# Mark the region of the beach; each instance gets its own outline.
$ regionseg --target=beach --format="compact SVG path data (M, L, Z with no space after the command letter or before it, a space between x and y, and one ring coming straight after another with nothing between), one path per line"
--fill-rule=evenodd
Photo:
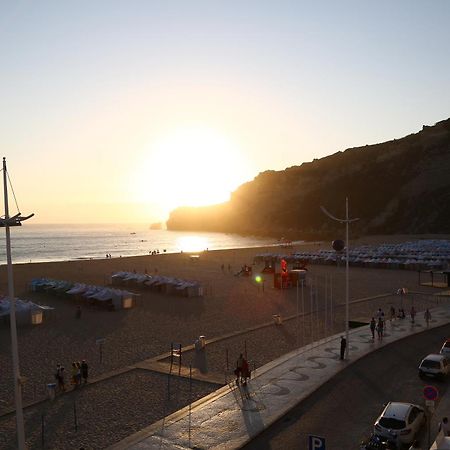
M167 354L172 343L190 347L201 334L213 342L206 349L208 369L216 378L223 376L226 365L233 366L239 353L245 351L256 368L299 346L344 329L345 267L310 265L302 296L295 288L281 290L273 288L273 276L266 273L264 285L256 283L253 277L234 276L244 264L252 265L254 256L265 252L288 254L298 250L318 250L330 244L317 242L287 249L276 247L207 251L196 254L185 253L33 264L18 264L14 266L15 292L18 297L54 307L46 316L43 325L19 327L18 331L21 374L27 378L23 391L25 404L45 398L47 384L54 382L54 373L58 362L66 367L68 379L72 361L88 360L92 379L118 371L116 375L86 387L84 391L61 395L49 407L48 402L26 409L26 432L30 448L40 448L40 412L44 407L51 418L57 409L62 420L49 420L49 448L73 448L84 445L88 448L103 448L189 403L189 383L181 382L178 401L165 401L166 386L159 373L135 367L143 361ZM112 272L129 271L170 276L200 282L204 289L204 297L183 297L144 290L134 291L138 294L136 307L130 310L106 311L82 306L81 319L76 319L76 303L69 298L30 292L29 286L31 279L42 277L99 285L110 285ZM433 306L435 289L418 285L417 271L359 268L350 268L350 301L363 300L352 304L350 319L371 318L380 306L387 312L390 305L399 306L400 297L393 295L401 286L422 293L404 298L406 306L415 298L417 310ZM0 414L5 414L14 406L13 397L9 327L2 324L0 330ZM14 414L0 416L0 447L14 448ZM72 428L74 395L81 397L84 424L77 433L63 431ZM198 398L217 389L218 384L199 380L193 398ZM7 293L6 269L4 265L0 269L0 292ZM278 314L287 319L281 327L273 324L273 314ZM135 392L145 392L145 397L154 401L136 402ZM194 364L193 351L187 352L183 365ZM101 362L97 339L104 339ZM253 266L253 275L260 273L262 266ZM315 301L311 302L311 284L315 290ZM106 412L115 411L113 419ZM299 309L300 319L293 318ZM131 413L135 404L137 413Z

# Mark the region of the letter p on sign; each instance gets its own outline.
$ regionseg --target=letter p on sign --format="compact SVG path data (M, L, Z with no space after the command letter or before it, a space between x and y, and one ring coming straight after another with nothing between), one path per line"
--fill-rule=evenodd
M326 450L325 443L325 438L319 436L309 435L309 445L308 450Z

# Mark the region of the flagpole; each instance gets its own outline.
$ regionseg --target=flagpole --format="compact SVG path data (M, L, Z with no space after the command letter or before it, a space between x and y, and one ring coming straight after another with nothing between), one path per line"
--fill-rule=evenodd
M22 404L21 379L19 365L19 361L17 335L16 322L15 307L14 286L11 250L9 216L8 195L7 188L7 178L6 159L3 157L3 172L4 194L5 213L6 247L7 264L8 286L8 294L10 302L10 320L11 342L13 368L16 415L17 438L18 450L25 450L25 439L24 424Z

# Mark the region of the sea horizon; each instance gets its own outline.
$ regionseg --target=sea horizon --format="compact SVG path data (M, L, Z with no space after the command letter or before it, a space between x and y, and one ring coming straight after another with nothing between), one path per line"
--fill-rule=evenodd
M149 223L99 224L27 224L22 227L11 228L11 243L13 263L34 263L107 258L108 254L113 258L149 255L153 252L165 253L196 252L207 250L223 250L227 249L269 246L275 244L275 238L248 236L230 233L161 230L151 230ZM6 264L5 233L0 238L0 265Z

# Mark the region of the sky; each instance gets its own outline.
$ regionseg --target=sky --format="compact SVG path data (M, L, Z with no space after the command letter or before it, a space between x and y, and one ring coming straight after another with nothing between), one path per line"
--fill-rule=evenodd
M232 191L264 170L281 170L352 147L399 138L450 116L450 2L446 0L348 1L169 1L14 1L0 0L0 144L21 213L35 212L34 223L76 223L151 222L166 220L171 209L181 205L202 205L226 201ZM11 200L11 214L17 209Z

